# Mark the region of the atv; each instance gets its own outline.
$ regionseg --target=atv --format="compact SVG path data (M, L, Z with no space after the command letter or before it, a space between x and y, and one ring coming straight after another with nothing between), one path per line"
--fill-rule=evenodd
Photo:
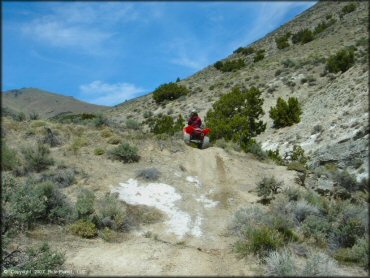
M209 127L204 129L199 128L195 128L189 125L183 128L184 139L184 142L188 145L192 144L190 143L196 144L196 146L200 149L204 149L208 147L209 145L209 138L210 137L206 136L210 131Z

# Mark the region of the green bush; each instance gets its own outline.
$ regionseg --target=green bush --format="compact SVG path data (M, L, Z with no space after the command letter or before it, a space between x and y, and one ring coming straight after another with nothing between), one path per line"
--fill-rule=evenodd
M8 147L4 141L2 139L1 144L1 167L2 171L9 171L13 170L19 165L19 161L18 156L16 151Z
M303 222L301 226L301 230L302 230L304 236L308 238L311 237L318 241L326 240L332 228L331 223L324 217L316 215L308 215Z
M81 219L77 221L69 226L70 231L75 235L85 238L92 238L96 236L97 234L97 230L95 224L88 220Z
M140 123L137 121L133 119L129 119L127 120L126 121L126 128L130 129L137 130L140 128Z
M267 226L258 226L245 230L245 239L237 242L235 246L235 251L241 255L246 256L252 253L261 257L267 256L269 252L276 250L280 247L283 246L284 242L282 235L274 229Z
M46 276L50 275L50 271L59 271L64 263L65 261L65 254L51 250L47 242L45 242L40 246L27 248L26 251L20 250L19 249L14 253L9 253L6 257L4 253L3 267L2 271L4 276L8 276L6 272L10 273L13 271L24 271L24 273L28 273L29 276ZM44 273L40 272L44 270Z
M129 145L128 143L125 143L121 144L115 148L109 151L109 154L111 158L119 160L125 163L131 163L139 161L140 157L138 154L138 150L137 147Z
M117 136L112 136L114 137L109 138L107 142L108 143L113 145L117 145L121 143L121 138Z
M264 114L262 109L263 101L261 97L261 93L257 88L253 87L248 90L242 91L238 88L234 88L231 92L220 97L220 99L213 104L212 108L207 113L205 123L212 131L210 134L210 139L215 140L223 138L227 141L232 141L238 143L244 151L250 143L252 138L263 132L267 125L258 119Z
M75 205L75 209L77 216L78 219L86 219L91 217L91 216L95 211L94 207L95 205L95 194L91 191L87 189L83 188L82 188L79 193L77 197L77 200Z
M335 23L337 21L334 19L332 19L328 21L323 21L318 24L315 28L314 30L314 34L317 34L322 32L329 27Z
M247 56L248 55L249 55L255 52L255 49L253 47L249 47L243 48L245 47L240 47L233 52L234 53L239 53Z
M159 87L154 90L153 94L153 98L157 104L161 103L167 100L173 100L179 98L180 96L188 94L188 89L184 86L176 84L176 83L171 82L169 83L160 85Z
M94 154L98 156L103 155L105 152L105 150L101 148L97 148L94 150Z
M314 40L314 34L311 30L307 29L304 29L292 35L292 42L295 44L299 44L297 43L303 44L307 43L313 40Z
M285 68L291 68L295 66L296 66L296 62L295 62L292 60L288 58L289 59L286 59L281 62L282 64Z
M360 188L360 184L357 181L355 176L350 174L349 174L347 170L342 170L344 171L336 171L332 173L332 177L335 182L340 186L341 186L350 192L353 192L357 190L361 189L365 189L367 187L361 188Z
M60 188L63 188L68 187L76 182L76 177L75 179L76 172L74 169L68 168L61 168L63 169L59 169L52 171L47 172L42 174L41 180L44 181L50 181L52 182Z
M289 44L288 40L291 35L291 33L289 32L281 36L275 38L275 42L277 46L278 49L283 49L289 47Z
M103 230L99 231L99 237L103 239L104 241L109 242L114 242L116 240L117 236L116 232L112 230L107 227L106 226Z
M257 195L266 199L273 195L273 194L277 194L279 189L281 189L283 182L278 182L274 177L268 178L264 177L257 185Z
M343 49L339 51L335 54L330 56L327 60L326 64L326 68L329 72L334 73L341 71L342 73L346 71L353 66L355 62L355 58L354 51L351 47L347 49Z
M34 112L33 112L29 114L29 119L32 120L38 120L40 117L38 113Z
M296 97L291 97L288 99L288 103L280 97L277 100L277 102L276 107L271 107L271 108L269 112L270 118L272 118L273 119L274 127L277 128L289 126L293 125L295 123L299 123L300 121L300 116L302 113L301 106L298 101Z
M26 120L26 116L23 112L19 112L15 115L14 120L21 122Z
M94 119L93 122L95 127L99 127L106 126L108 125L108 121L106 117L101 114L97 114Z
M148 110L144 112L143 115L144 118L149 118L153 116L153 112L152 111L148 111Z
M40 143L38 143L36 147L33 147L23 148L22 151L24 158L25 162L25 166L28 171L33 171L40 172L48 168L49 166L54 165L54 160L49 156L50 152L49 148L45 145Z
M352 12L355 11L356 7L356 4L355 3L351 3L346 5L342 8L341 13L341 15L344 15Z
M214 65L215 68L223 72L227 72L236 71L244 67L245 65L244 60L242 59L238 59L234 60L229 60L224 62L220 61L216 62Z
M355 245L351 248L342 248L338 249L334 252L333 257L337 260L343 262L347 262L354 263L358 264L366 269L370 268L369 267L369 249L368 238L361 238L357 240Z
M259 61L264 59L265 55L265 50L263 49L261 49L257 51L255 55L253 60L255 63Z
M293 148L293 150L291 154L291 159L293 162L297 162L304 166L307 162L309 159L309 157L305 156L305 155L304 151L302 147L298 145L294 145ZM304 171L301 169L296 167L298 170L299 171ZM291 167L293 167L292 165Z
M263 160L267 159L268 156L267 156L266 152L263 151L260 143L258 143L253 140L251 140L251 142L247 147L245 151L251 153L255 155L258 160Z
M6 196L7 200L5 204L5 209L12 220L11 226L18 227L22 230L28 229L36 222L41 221L49 223L55 223L59 224L64 223L70 220L72 211L70 206L67 202L65 197L54 184L50 182L36 183L32 180L30 180L17 186L13 186L13 190L10 192L6 189L8 192Z
M150 121L148 121L151 132L153 132L155 134L166 134L173 135L175 130L174 127L174 121L172 117L167 115L166 115L161 114L157 116L150 119Z
M283 160L283 159L279 153L279 149L278 148L274 151L272 150L268 150L266 153L268 157L272 160L278 165L283 165L285 164Z
M103 227L107 227L113 230L118 230L122 229L126 216L126 208L118 198L117 194L106 194L103 198L97 201L96 211L99 221L99 225Z

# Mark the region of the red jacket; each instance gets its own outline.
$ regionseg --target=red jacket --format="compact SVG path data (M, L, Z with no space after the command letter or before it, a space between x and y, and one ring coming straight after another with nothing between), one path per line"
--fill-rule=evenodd
M195 128L200 128L202 123L202 122L199 116L193 116L189 118L188 121L188 125L189 125Z

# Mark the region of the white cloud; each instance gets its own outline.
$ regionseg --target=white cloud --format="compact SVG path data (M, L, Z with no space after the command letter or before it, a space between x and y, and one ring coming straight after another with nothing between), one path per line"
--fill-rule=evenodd
M102 105L115 105L123 102L127 99L131 99L145 92L146 90L129 83L112 83L114 84L105 83L99 80L95 80L89 84L81 85L79 88L81 93L80 96L83 99L91 103Z
M104 47L116 33L112 31L116 25L140 19L140 17L133 7L131 3L109 2L111 3L72 3L52 4L44 7L49 8L48 12L43 15L23 24L21 31L26 35L33 39L54 47L69 48L73 49L85 54L103 54L106 47ZM113 49L110 48L110 54Z

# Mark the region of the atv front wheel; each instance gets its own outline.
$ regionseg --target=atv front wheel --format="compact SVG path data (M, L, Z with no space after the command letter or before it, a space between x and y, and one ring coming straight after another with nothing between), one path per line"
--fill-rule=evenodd
M208 147L209 147L209 140L210 142L209 137L205 136L203 140L201 148L204 149Z
M189 145L190 143L190 134L184 133L183 139L186 144Z

